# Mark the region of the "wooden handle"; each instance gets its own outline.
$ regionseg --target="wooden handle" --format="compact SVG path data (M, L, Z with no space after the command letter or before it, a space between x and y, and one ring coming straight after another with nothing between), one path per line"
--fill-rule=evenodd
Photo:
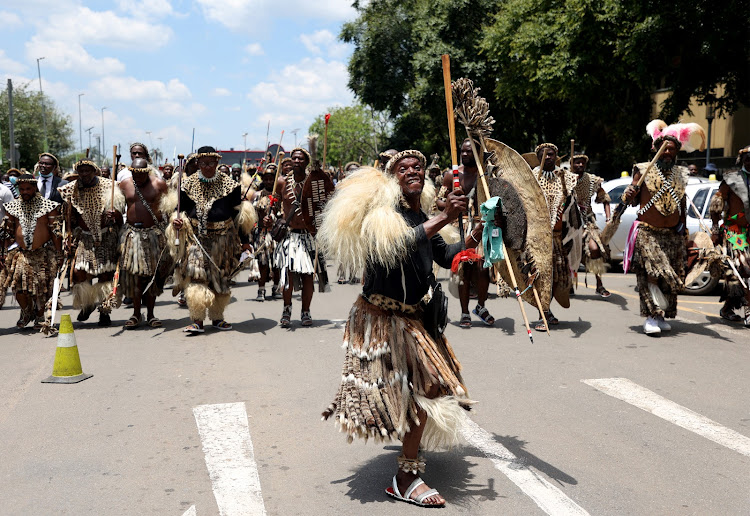
M569 160L570 166L570 170L573 171L573 160L575 144L575 140L571 138L570 143L570 156Z
M665 140L659 149L654 157L649 164L645 172L642 174L637 183L637 187L640 187L644 181L646 176L650 171L661 156L665 150L668 140Z
M453 103L452 92L450 66L450 58L448 54L443 54L441 57L445 94L448 122L450 144L451 158L452 165L455 170L458 166L455 133L455 123Z
M113 169L111 173L112 180L111 199L111 210L114 210L114 201L115 189L116 177L118 172L117 168L118 168L117 150L117 145L113 145Z

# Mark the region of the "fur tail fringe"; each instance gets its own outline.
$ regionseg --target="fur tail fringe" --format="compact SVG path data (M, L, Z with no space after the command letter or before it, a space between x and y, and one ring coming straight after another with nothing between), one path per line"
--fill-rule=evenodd
M414 394L414 398L419 407L427 412L427 421L421 442L421 447L428 451L450 449L460 446L463 442L461 438L461 429L464 425L467 417L466 411L459 403L458 397L447 396L430 399L420 395Z

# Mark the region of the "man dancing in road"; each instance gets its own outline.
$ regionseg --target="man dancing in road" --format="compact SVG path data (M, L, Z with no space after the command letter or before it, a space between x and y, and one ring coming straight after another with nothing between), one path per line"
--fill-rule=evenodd
M75 164L74 169L79 178L58 189L65 204L65 217L69 233L65 237L65 251L72 256L73 286L73 307L80 310L78 321L86 321L99 303L107 298L113 291L113 278L119 259L119 234L122 223L122 212L125 207L125 200L120 190L116 187L113 194L112 180L101 177L98 167L93 161L81 160ZM110 326L111 303L99 306L99 326ZM97 279L97 284L93 285L93 279Z
M653 140L653 150L659 149L666 140L666 146L664 152L644 180L641 187L637 189L637 183L648 167L648 163L637 163L633 169L633 180L623 193L622 200L627 204L640 205L634 226L629 237L629 248L632 244L632 267L635 271L640 300L641 315L646 318L643 329L646 334L655 335L671 330L671 326L664 319L676 317L678 293L683 289L686 270L686 199L685 188L687 184L688 170L684 167L676 165L677 154L682 147L693 150L689 145L690 134L696 130L691 127L681 130L682 124L667 126L662 120L654 120L648 124L647 131Z
M324 419L333 418L350 442L356 437L381 441L399 438L403 444L396 474L386 492L395 499L426 507L445 506L445 499L435 490L428 487L420 477L425 470L425 462L419 451L454 445L465 416L464 408L470 404L460 371L461 367L443 334L444 322L422 316L432 296L442 295L431 272L433 260L446 269L461 248L460 242L448 246L437 232L467 209L467 199L459 189L448 194L445 210L429 220L422 209L431 206L433 200L423 195L425 179L425 158L420 151L409 150L398 153L390 160L384 173L372 167L364 167L353 173L340 187L326 206L318 237L324 253L343 262L346 270L365 270L363 291L352 307L344 334L345 352L342 380L334 400L323 413ZM477 245L470 235L465 241L467 248ZM436 299L432 302L441 307L441 301Z
M712 199L709 209L713 224L712 237L714 244L721 243L726 249L727 254L733 265L725 268L724 290L720 299L725 302L720 312L721 317L730 321L744 320L744 327L750 327L750 291L742 285L738 275L743 278L746 286L750 278L750 232L748 221L750 214L750 145L740 150L736 163L741 167L738 171L725 172L720 187ZM733 312L744 305L744 318Z
M17 182L20 197L5 204L6 216L5 224L9 239L0 243L6 249L11 241L18 245L5 256L5 265L0 273L0 287L4 293L10 287L22 311L16 327L23 329L31 320L35 322L34 329L42 329L44 322L44 310L52 295L53 283L58 271L58 255L61 248L59 203L43 198L37 188L37 181L31 174L19 175Z
M125 329L135 329L141 322L141 305L145 302L147 311L146 319L148 326L155 328L163 326L161 322L154 314L155 300L163 291L164 283L171 272L172 262L167 246L165 231L167 222L163 214L174 211L174 206L163 208L161 202L168 199L168 187L166 182L156 177L144 158L136 158L129 169L133 177L124 180L119 186L123 193L127 204L127 219L121 237L120 279L123 295L132 299L133 307L133 314L125 324Z
M577 183L574 190L584 224L583 261L587 271L595 275L597 287L595 292L605 299L611 296L604 286L601 277L605 271L605 262L609 260L610 248L601 241L600 234L592 208L591 198L596 194L596 202L602 204L604 209L606 220L610 220L610 198L607 192L602 188L603 178L591 174L585 170L590 159L584 154L577 154L572 157L571 162L573 171L578 177Z

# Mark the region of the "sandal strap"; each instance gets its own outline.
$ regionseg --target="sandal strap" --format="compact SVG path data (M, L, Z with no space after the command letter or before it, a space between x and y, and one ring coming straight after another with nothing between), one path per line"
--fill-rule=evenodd
M411 495L416 488L425 483L424 482L420 477L417 477L410 485L405 492L403 496L403 497L407 499L411 499Z
M413 500L421 505L425 499L431 496L438 495L439 495L439 492L435 489L428 489L428 490L416 496Z

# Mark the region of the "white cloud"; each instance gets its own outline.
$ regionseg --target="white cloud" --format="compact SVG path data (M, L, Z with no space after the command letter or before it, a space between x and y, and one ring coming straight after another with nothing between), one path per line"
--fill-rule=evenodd
M353 97L352 92L347 88L348 74L345 63L338 61L327 61L319 57L304 59L298 63L286 66L281 72L271 74L270 81L259 83L246 96L258 107L265 111L257 117L265 124L269 118L274 126L287 127L296 125L306 130L314 118L330 106L351 104Z
M350 51L350 45L338 41L335 35L328 30L319 30L312 34L302 34L299 39L307 49L312 53L318 55L324 54L333 59L343 59Z
M0 71L6 75L23 73L27 66L9 58L6 54L4 50L0 49Z
M171 3L167 0L145 0L141 1L135 0L117 0L117 4L120 10L125 12L142 14L144 13L156 16L166 16L174 13Z
M267 26L272 17L278 16L279 2L274 0L197 0L205 17L236 31L245 30L249 27L259 27ZM353 18L357 12L351 7L351 0L323 0L312 2L308 0L288 0L283 3L283 10L296 16L307 18L322 19L329 21L338 21Z
M53 67L58 70L72 70L89 75L105 75L119 73L125 71L125 65L117 59L112 57L96 58L91 55L78 43L55 40L45 41L36 34L26 44L26 55L31 60L40 57L45 57L44 65Z
M111 11L93 11L86 7L81 6L68 13L49 19L48 23L39 24L39 31L35 37L42 41L51 40L90 45L110 46L131 49L151 49L165 45L173 35L171 28L161 25L148 23L141 17L122 17Z
M150 101L178 101L188 99L192 97L190 90L179 79L172 79L165 83L157 80L139 80L133 77L117 77L109 76L90 83L90 90L104 99L124 100L131 101L141 100Z
M5 11L0 11L0 20L2 20L3 31L12 30L21 27L23 23L20 17L16 13Z
M222 97L231 96L231 91L225 88L221 87L218 87L213 89L211 93L213 96Z
M247 45L244 49L246 53L252 56L261 56L265 53L262 47L259 43L252 43Z

